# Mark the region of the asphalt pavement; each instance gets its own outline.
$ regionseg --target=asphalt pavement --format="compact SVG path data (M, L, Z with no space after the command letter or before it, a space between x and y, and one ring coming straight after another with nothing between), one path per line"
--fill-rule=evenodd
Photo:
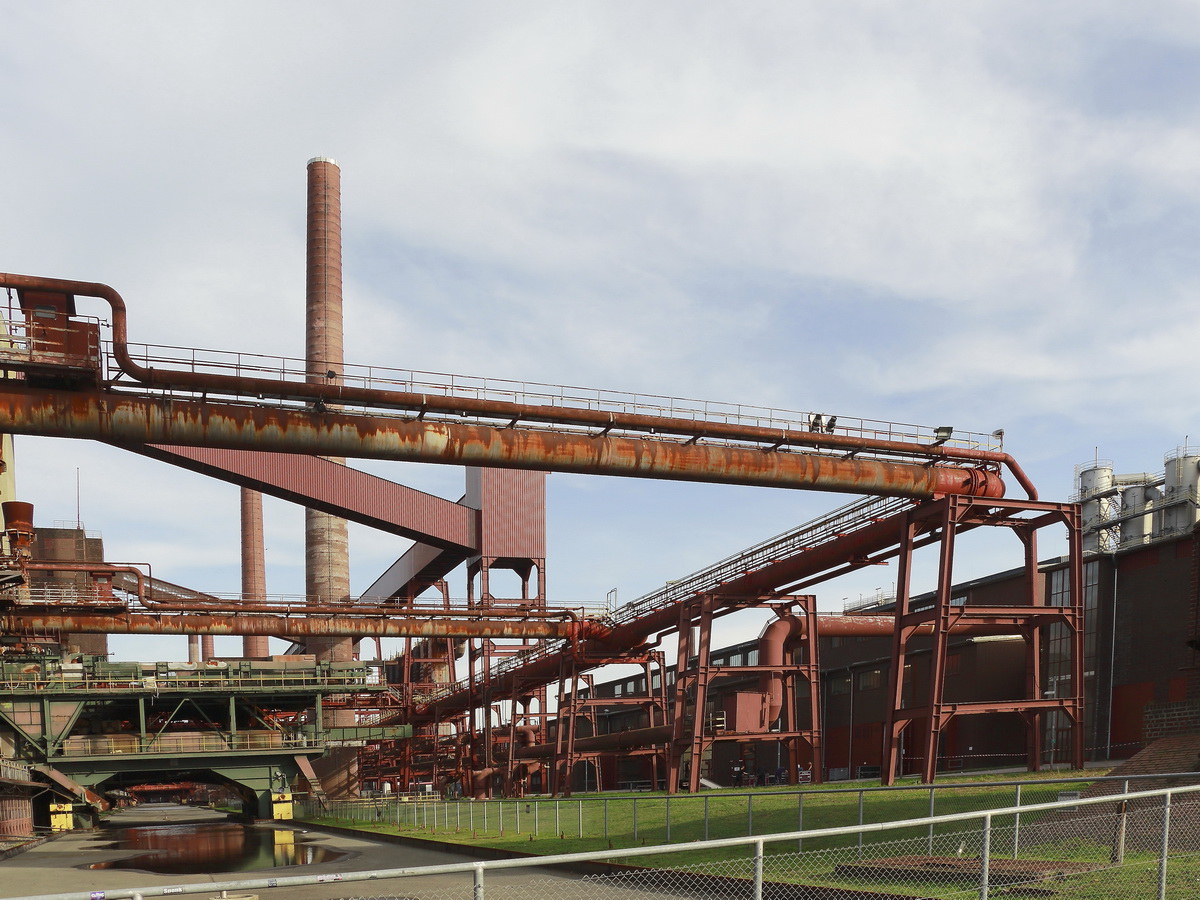
M113 849L112 828L124 827L228 822L226 814L211 810L163 804L150 804L111 813L104 828L93 831L66 833L0 862L0 898L28 897L80 892L93 894L94 900L102 900L104 892L138 889L146 897L177 893L171 886L299 875L326 876L327 883L239 891L235 893L257 893L262 900L332 900L336 898L452 896L471 897L471 873L341 883L339 877L351 872L475 862L477 858L463 853L380 842L296 826L304 841L347 854L337 861L251 871L219 872L202 875L167 875L132 869L89 869L92 864L135 856L144 851ZM543 869L510 869L487 874L488 887L540 881L574 881L576 877ZM195 897L220 896L215 888L211 894L197 893Z

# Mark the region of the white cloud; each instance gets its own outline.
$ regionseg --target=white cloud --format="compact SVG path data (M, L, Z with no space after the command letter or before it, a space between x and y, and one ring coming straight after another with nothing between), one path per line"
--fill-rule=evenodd
M1103 444L1140 456L1122 467L1148 468L1189 431L1192 327L1198 280L1193 250L1200 224L1200 111L1193 99L1200 35L1190 3L761 4L352 4L212 2L192 7L132 1L109 3L0 4L7 25L0 37L0 154L7 172L0 269L110 282L128 299L132 340L298 356L302 352L304 161L325 154L343 163L348 358L353 362L638 391L1007 431L1010 449L1027 454L1046 495L1069 491L1069 461ZM569 595L599 595L616 584L627 597L834 505L827 497L625 484L599 491L551 478L552 577ZM20 457L20 481L49 519L73 518L72 469L80 465L88 525L103 528L115 556L147 555L203 588L236 581L236 492L94 445L44 441ZM294 586L301 564L294 514L270 506L269 557L279 583ZM457 499L462 474L437 468L393 467L415 485ZM356 534L357 584L391 552L391 540ZM689 518L686 541L671 532L678 515Z

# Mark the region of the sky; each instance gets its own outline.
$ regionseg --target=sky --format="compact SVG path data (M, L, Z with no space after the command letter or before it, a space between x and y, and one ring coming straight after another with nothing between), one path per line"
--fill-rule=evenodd
M132 342L303 356L305 162L332 156L342 167L347 362L732 402L1005 434L1005 444L1048 500L1069 499L1076 464L1107 457L1120 472L1158 471L1178 446L1200 443L1193 396L1200 220L1200 15L1193 2L593 2L223 2L0 2L0 155L6 176L0 218L0 271L107 282L126 298ZM622 603L854 498L808 492L552 474L548 488L550 602L599 603L612 588ZM17 485L41 525L78 521L103 535L110 560L152 563L155 575L205 591L238 591L238 489L92 442L17 437ZM302 512L266 501L268 591L303 591ZM404 540L352 527L351 588L361 591L407 547ZM462 493L461 469L393 463L370 470L454 500ZM874 568L817 588L822 610L893 587L895 568ZM115 657L183 658L184 638L112 639ZM962 578L1015 566L1018 549L981 546L962 555ZM756 635L763 617L733 618L721 634L732 641Z

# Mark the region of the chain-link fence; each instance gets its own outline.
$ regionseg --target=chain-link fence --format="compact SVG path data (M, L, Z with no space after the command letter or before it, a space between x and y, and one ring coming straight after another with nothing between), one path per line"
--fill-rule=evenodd
M476 839L504 838L515 835L590 840L599 848L703 840L875 823L1051 802L1079 797L1083 792L1145 790L1180 783L1187 774L1027 780L1002 782L788 790L725 791L692 795L662 795L595 797L574 799L442 800L433 795L380 796L375 798L321 802L311 798L297 798L294 809L297 819L341 825L386 825L401 833L466 836Z
M1059 900L1124 900L1128 898L1194 898L1200 896L1200 785L1165 790L1085 796L1073 799L924 818L757 836L451 865L172 886L171 893L262 890L267 888L390 879L393 900L603 900L712 897L757 900L898 900L902 898L1055 898ZM561 870L597 869L597 863L612 865L607 873L564 878ZM367 897L343 883L326 897ZM104 892L106 900L141 896L142 890ZM62 894L41 900L88 900L88 894Z

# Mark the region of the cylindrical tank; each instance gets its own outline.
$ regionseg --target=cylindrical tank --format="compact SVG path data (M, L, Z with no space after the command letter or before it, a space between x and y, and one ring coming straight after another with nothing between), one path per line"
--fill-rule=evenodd
M1111 461L1097 460L1077 467L1076 472L1078 495L1082 503L1082 549L1086 554L1109 550L1101 527L1112 517L1112 504L1113 470Z
M1125 488L1122 493L1122 520L1120 531L1122 547L1138 545L1146 542L1152 533L1152 523L1155 501L1161 493L1150 484L1134 484Z
M1189 448L1183 448L1165 459L1165 484L1163 504L1164 508L1162 526L1164 534L1181 533L1192 530L1197 520L1197 500L1200 495L1200 456Z

